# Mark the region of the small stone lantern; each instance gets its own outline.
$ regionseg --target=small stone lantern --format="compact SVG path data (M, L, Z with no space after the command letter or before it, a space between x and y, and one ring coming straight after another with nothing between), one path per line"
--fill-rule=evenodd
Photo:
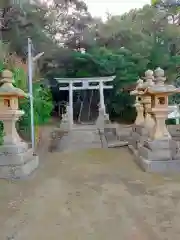
M144 82L142 81L144 80L140 79L137 81L137 85L135 90L130 92L130 95L135 96L136 96L136 100L134 105L136 109L137 114L135 122L135 125L143 125L144 123L144 108L142 102L142 95L141 97L142 93L141 90Z
M2 78L0 81L0 119L4 125L4 135L5 133L3 145L0 146L0 178L12 179L17 178L21 178L25 177L29 175L37 168L39 163L38 156L34 154L33 150L32 148L28 148L28 144L21 139L20 138L17 132L15 124L18 119L24 114L25 111L19 110L18 103L18 99L27 97L27 94L22 90L13 86L12 82L13 76L9 70L5 70L2 74Z
M69 110L70 112L69 107L70 109L69 105L66 105L66 109L64 114L62 115L62 119L60 125L61 130L67 130L68 132L69 127L70 129L69 116Z
M143 102L144 86L144 81L141 79L140 78L137 82L136 88L135 90L130 92L130 95L135 96L136 96L136 101L134 106L136 107L137 116L135 122L136 123L132 126L132 130L131 135L129 139L129 147L134 153L139 147L139 146L144 138L147 134L147 132L145 128L144 127L144 106Z
M1 86L0 89L0 120L2 120L4 125L4 130L5 134L4 139L4 144L13 144L17 145L17 143L21 141L21 140L16 130L15 124L16 122L24 113L22 110L19 110L18 102L19 98L23 98L27 96L27 94L22 90L13 86L12 82L13 77L12 73L8 70L4 70L2 74L2 78L0 81Z
M145 82L143 86L144 90L143 98L143 102L145 114L145 121L144 126L148 131L148 133L149 137L151 135L151 131L154 126L154 119L153 121L150 111L151 113L151 97L147 89L148 88L154 85L154 74L152 70L147 70L145 73Z

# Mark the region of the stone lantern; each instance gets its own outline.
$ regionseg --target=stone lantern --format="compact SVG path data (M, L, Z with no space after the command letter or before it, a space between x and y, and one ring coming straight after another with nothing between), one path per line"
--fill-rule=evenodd
M15 125L16 121L25 113L23 111L18 109L19 108L18 103L18 99L26 97L26 93L20 89L16 88L12 85L12 77L13 77L11 72L7 70L5 70L2 74L2 78L0 81L1 86L0 89L0 118L3 122L5 135L4 138L4 144L14 144L16 145L22 141L17 133Z
M66 109L64 114L62 115L62 119L60 125L61 130L68 130L70 127L69 118L69 114L70 110L69 107L70 109L69 105L66 105Z
M150 115L148 110L150 109L151 105L151 98L147 92L146 90L149 86L153 85L154 75L153 77L153 72L152 70L148 70L145 74L145 82L141 79L137 80L137 85L135 90L131 92L131 96L132 95L136 96L136 101L135 105L137 113L137 115L135 123L133 127L132 128L132 132L131 137L129 141L129 147L136 155L136 150L143 144L144 140L148 138L149 136L150 130L152 127L152 123L153 121Z
M140 78L137 82L137 84L135 90L131 91L130 94L131 96L135 96L136 98L134 106L135 106L137 115L136 118L135 122L132 127L132 129L128 143L129 148L131 149L134 154L136 154L136 151L138 147L138 143L140 142L141 134L141 130L143 129L144 121L144 108L142 103L142 99L141 95L142 91L141 92L144 81L141 79Z
M168 115L170 110L168 106L168 96L174 93L178 90L172 85L165 85L164 82L166 81L166 77L164 75L164 70L157 68L155 71L155 85L152 87L148 89L148 91L151 95L152 99L152 110L151 108L153 119L154 117L155 124L153 128L152 134L152 138L153 140L164 139L171 139L171 137L168 131L166 126L165 121L168 117Z
M3 144L0 148L0 178L18 178L26 176L30 174L38 165L38 157L34 155L32 149L28 149L28 144L21 139L18 134L15 126L16 122L24 113L22 110L19 110L18 99L27 97L27 94L22 90L13 86L12 82L13 77L12 73L8 70L4 70L2 74L2 78L0 81L1 86L0 87L0 119L3 123L4 129L4 138Z
M167 119L169 111L168 102L168 96L178 91L173 85L165 85L164 83L166 79L164 75L164 70L158 68L154 71L155 75L154 84L146 89L146 93L151 97L151 111L149 107L148 111L152 116L154 120L154 125L152 129L152 133L149 138L144 143L144 145L139 148L139 162L143 169L150 172L165 172L175 170L180 170L180 159L177 159L177 143L173 140L172 140L170 135L166 127L165 120Z
M137 85L135 90L133 91L131 91L130 95L135 96L136 96L136 100L134 105L136 109L137 114L135 122L135 125L139 125L140 126L144 124L144 108L142 102L142 100L141 91L140 91L142 87L144 82L142 81L144 80L140 79L137 81Z
M146 129L148 133L147 133L149 138L150 134L151 136L151 131L154 125L154 121L153 120L150 111L151 113L151 97L147 89L148 88L154 85L154 74L152 70L147 70L145 73L145 82L143 86L144 90L143 97L143 101L145 116L144 126Z

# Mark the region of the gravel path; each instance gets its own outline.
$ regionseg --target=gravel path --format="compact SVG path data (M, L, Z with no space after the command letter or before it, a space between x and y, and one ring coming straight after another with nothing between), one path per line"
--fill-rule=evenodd
M166 177L144 173L140 170L133 161L133 157L126 148L119 149L101 149L81 150L63 153L50 153L44 152L41 156L41 163L40 167L33 177L25 181L9 182L0 180L0 224L1 228L0 235L0 240L51 240L110 240L171 240L180 238L180 230L179 226L180 220L180 176Z

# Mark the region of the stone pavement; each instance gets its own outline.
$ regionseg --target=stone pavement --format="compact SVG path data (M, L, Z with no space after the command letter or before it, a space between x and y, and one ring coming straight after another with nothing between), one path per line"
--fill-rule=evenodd
M101 144L100 137L96 132L96 126L94 125L75 125L72 131L71 131L66 135L63 137L61 141L59 141L59 146L57 147L57 151L63 152L72 151L78 151L83 149L96 148L101 148Z
M144 173L140 170L133 161L132 156L126 148L120 149L95 149L61 153L47 153L42 156L40 168L33 177L26 181L9 182L0 180L0 224L1 228L0 235L0 240L50 240L107 240L164 240L166 239L171 240L180 238L180 176L166 177Z

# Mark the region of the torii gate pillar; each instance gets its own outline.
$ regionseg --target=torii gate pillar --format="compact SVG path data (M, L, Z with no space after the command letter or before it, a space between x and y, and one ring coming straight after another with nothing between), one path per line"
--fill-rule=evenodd
M105 108L104 97L104 86L102 81L99 82L99 86L100 100L100 108L104 109L106 112Z
M69 111L69 128L72 129L74 121L73 123L73 83L71 80L69 83L69 109L68 107Z

